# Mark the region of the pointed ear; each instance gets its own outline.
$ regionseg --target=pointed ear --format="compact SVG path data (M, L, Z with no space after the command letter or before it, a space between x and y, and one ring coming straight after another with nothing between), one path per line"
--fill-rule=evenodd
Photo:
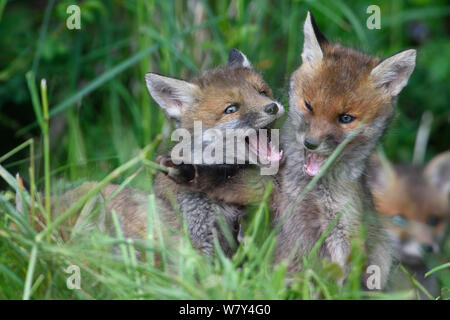
M385 156L375 151L370 158L367 171L367 180L370 190L373 195L381 195L388 191L391 182L396 178L396 174L395 170L389 161L385 157Z
M195 100L195 92L199 89L197 85L181 80L163 76L153 73L147 73L145 77L147 88L152 97L165 112L169 118L179 121L181 117L182 110L191 107Z
M250 62L246 56L240 51L234 48L230 50L228 60L228 66L237 67L242 67L251 69L252 67Z
M449 195L450 195L450 151L446 151L434 157L426 166L424 170L424 175L432 185L436 186L438 190L440 190Z
M372 80L376 87L383 87L386 93L392 96L397 96L406 85L410 76L414 70L416 57L416 50L410 49L401 52L382 61L372 70L370 75Z
M302 59L303 63L308 63L313 65L319 62L323 59L323 51L321 45L328 43L328 41L318 28L313 16L309 11L304 25L304 42L302 54Z

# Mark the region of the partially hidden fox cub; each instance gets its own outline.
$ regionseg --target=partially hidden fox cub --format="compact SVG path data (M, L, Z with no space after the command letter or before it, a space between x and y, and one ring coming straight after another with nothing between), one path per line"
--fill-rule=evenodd
M416 50L406 50L383 60L328 41L318 28L309 12L304 27L304 42L302 56L302 65L291 75L289 96L290 106L287 119L281 129L280 137L285 159L274 179L275 186L271 199L271 209L274 215L274 226L279 226L275 256L277 261L288 260L291 272L302 268L302 258L310 252L313 246L338 214L343 211L342 217L326 238L319 251L320 255L342 266L344 270L348 269L347 261L352 237L365 221L368 226L365 248L370 264L380 267L381 287L386 283L391 264L390 248L384 231L374 210L366 179L366 171L369 157L394 114L395 99L406 84L415 66ZM238 203L242 200L258 200L253 197L246 199L241 195L248 193L261 196L263 190L255 191L253 186L239 179L223 185L211 185L208 176L200 176L190 185L215 196L223 196L225 201ZM354 137L344 148L332 165L300 203L295 204L296 200L335 149L349 134Z
M202 138L194 135L194 122L199 121L204 129L213 128L224 133L231 129L269 129L273 122L283 115L284 107L274 99L272 92L260 74L254 70L246 56L237 49L232 49L226 66L207 71L190 82L148 72L145 78L149 93L175 124L176 128L182 128L191 133L192 145ZM154 185L157 209L166 230L173 228L180 230L181 224L177 211L181 214L181 218L186 226L193 246L208 255L212 253L215 235L226 255L232 255L233 243L237 241L241 218L245 211L241 205L229 204L174 182L162 173L158 173ZM67 222L63 237L67 239L73 226L82 226L85 231L95 229L116 235L111 215L112 210L116 211L123 234L126 238L144 239L147 233L148 194L144 191L126 187L113 196L119 186L110 184L92 199L91 206L99 204L103 208L93 220L89 216L89 210L74 216ZM244 159L235 159L232 164L221 164L201 165L202 170L206 170L209 176L219 184L248 170L253 170ZM58 216L89 191L96 186L98 182L88 182L60 196L51 198L53 217ZM217 215L221 216L232 237L228 240L219 227ZM18 193L17 208L21 211L22 203ZM159 158L160 163L170 165L164 158ZM183 173L190 175L192 170Z
M369 184L377 211L381 214L388 231L390 239L394 249L394 257L406 267L413 276L422 283L429 292L434 295L438 295L436 279L432 276L425 279L424 274L430 269L426 266L424 258L426 254L437 254L440 249L440 244L443 239L450 216L450 150L434 157L426 166L420 167L409 165L393 165L387 161L383 162L377 154L373 156L369 171ZM400 278L395 277L398 283L392 283L393 287L402 286Z

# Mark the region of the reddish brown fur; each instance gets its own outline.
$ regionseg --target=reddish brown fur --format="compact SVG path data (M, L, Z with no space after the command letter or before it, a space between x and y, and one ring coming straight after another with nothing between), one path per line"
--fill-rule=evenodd
M391 112L391 97L381 94L381 90L376 89L369 79L370 71L380 62L378 58L371 57L357 51L334 44L326 44L322 46L324 54L323 62L313 69L305 64L295 72L292 78L293 83L292 87L296 94L297 100L297 106L301 109L307 120L311 121L310 136L320 140L329 134L339 140L346 131L354 129L363 118L367 124L381 113ZM340 124L337 117L341 114L349 114L357 118L351 124ZM313 112L305 108L305 101L311 105Z
M194 121L202 121L203 128L210 128L215 126L219 123L228 121L233 118L238 118L269 103L273 100L272 92L259 73L249 68L224 68L217 68L207 72L201 76L193 79L192 83L197 84L201 90L195 94L197 103L182 115L181 127L188 129L193 128ZM224 114L225 108L230 105L238 103L242 106L237 112L230 114ZM259 92L265 92L267 97L262 96Z

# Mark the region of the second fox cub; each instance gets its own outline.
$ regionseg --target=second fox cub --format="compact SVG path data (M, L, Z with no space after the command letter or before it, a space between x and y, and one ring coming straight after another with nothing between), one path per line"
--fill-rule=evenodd
M409 165L393 165L375 155L372 160L369 172L369 183L377 210L381 214L389 232L389 236L394 249L394 256L434 295L438 295L436 280L431 277L424 279L424 273L430 269L426 267L424 258L426 254L437 254L444 236L445 230L450 217L450 150L435 157L424 167L417 167ZM396 277L397 283L393 283L393 286L401 286L400 278Z
M302 65L292 74L290 82L290 107L288 117L281 129L281 144L285 154L285 160L274 180L275 186L271 201L271 209L274 214L274 225L279 227L277 237L276 260L289 260L289 269L293 271L302 268L302 258L309 253L320 237L342 210L343 214L337 224L326 237L320 249L319 254L342 266L346 271L351 239L364 222L368 227L365 249L368 255L368 264L379 266L382 286L386 283L391 263L388 240L375 212L365 178L368 160L394 113L393 105L397 96L406 84L415 66L416 50L406 50L384 60L329 42L319 30L309 12L304 27L304 42L302 56ZM238 180L234 185L204 185L201 189L218 195L225 194L227 201L236 202L243 198L241 194L254 187ZM298 197L341 142L351 135L353 139L347 144L332 165L300 203L295 203ZM234 190L235 198L222 190Z
M284 113L283 106L273 99L272 92L259 73L253 70L250 63L244 54L235 49L230 50L228 66L211 70L190 82L170 78L151 73L146 76L148 90L157 103L161 106L169 117L175 121L177 127L188 130L192 138L190 148L198 143L203 151L207 146L201 136L197 136L194 131L195 122L199 121L204 129L214 129L221 132L225 135L228 130L239 129L258 129L267 128ZM177 219L171 200L174 200L187 227L191 241L194 247L209 255L213 249L215 235L227 256L232 253L232 243L237 241L241 218L244 212L241 206L225 202L208 196L202 192L192 190L188 187L174 182L161 172L157 177L155 184L155 192L162 203L160 210L162 215L169 223L178 226ZM198 164L218 183L223 183L243 170L245 166L237 164L246 160L235 158L232 165L219 163L208 165ZM228 228L228 233L233 239L227 238L227 232L221 232L223 227ZM224 224L220 225L217 217L221 217Z
M237 49L230 50L228 65L207 71L190 82L151 73L146 75L147 87L151 95L170 119L174 120L176 127L190 131L193 145L199 137L194 136L194 121L200 121L204 129L213 128L222 132L231 129L256 129L269 128L284 112L284 107L273 98L272 92L260 74L255 71L245 55ZM186 225L192 245L207 255L211 254L216 236L225 254L230 255L232 251L231 243L237 239L242 215L245 211L242 206L227 203L185 186L177 184L164 174L158 173L154 187L157 209L165 229L175 228L179 230L183 221ZM102 208L94 219L81 213L66 223L68 233L64 233L63 238L68 239L71 227L78 226L86 231L93 228L115 234L110 213L115 210L125 237L141 239L146 236L148 205L148 196L145 192L130 188L119 191L117 185L106 185L93 200L92 205L100 205ZM58 216L93 188L97 186L97 182L88 182L60 196L51 198L54 217ZM219 184L237 175L241 175L248 167L244 164L237 164L239 159L235 159L234 164L224 164L201 165L201 170L205 170ZM232 238L227 238L219 225L218 216L222 218ZM18 193L17 207L21 211L22 205ZM179 210L181 218L175 213Z

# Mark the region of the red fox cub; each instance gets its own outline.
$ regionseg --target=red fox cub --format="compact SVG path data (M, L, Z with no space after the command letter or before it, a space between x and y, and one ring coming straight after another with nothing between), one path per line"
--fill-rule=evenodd
M175 121L176 126L187 130L192 138L188 152L193 158L196 165L218 184L222 184L236 176L242 175L244 171L251 170L246 157L234 152L231 163L222 161L221 157L216 163L208 164L195 160L195 151L190 148L199 144L201 152L206 150L209 144L203 140L205 133L199 135L195 133L196 122L200 123L204 130L212 129L226 137L227 132L235 130L251 130L268 129L284 112L284 107L273 98L272 92L260 74L253 70L246 56L234 48L230 52L227 66L209 71L189 82L162 76L152 73L146 75L147 86L151 95L165 112L169 118ZM245 211L241 206L225 202L175 182L163 173L159 173L155 182L155 193L162 203L160 211L164 218L179 228L171 199L174 200L186 226L193 246L207 255L211 255L216 235L225 254L229 256L233 251L233 244L237 242L241 219ZM267 146L265 150L272 150L271 157L278 161L281 157L274 149L270 141L266 140ZM225 143L221 149L215 148L215 154L222 153L228 160L230 152ZM221 230L224 225L228 232ZM223 221L223 225L219 224L219 218ZM227 232L233 239L226 237ZM193 171L187 171L189 176Z
M290 106L288 116L281 130L280 137L285 159L274 179L275 187L271 199L271 209L274 215L274 226L279 226L275 255L277 261L288 260L291 272L302 268L302 258L307 255L332 221L343 211L342 217L326 237L319 251L321 257L327 258L348 270L347 259L349 254L351 238L364 222L368 225L367 238L365 246L368 256L368 264L378 266L380 273L380 287L386 283L391 265L391 258L388 240L372 205L372 198L367 188L366 169L368 160L394 113L394 105L396 98L406 84L415 66L416 50L406 50L383 60L328 41L318 28L309 12L304 27L304 42L302 56L302 65L291 75L289 96ZM203 191L216 196L223 195L228 202L239 202L243 197L245 182L237 181L232 185L229 181L222 186L218 184L208 186L199 182L201 177L197 177L195 183ZM354 138L343 149L335 161L301 202L296 201L303 190L319 172L325 162L341 142L350 135ZM225 190L235 190L234 194ZM210 181L206 175L205 182Z
M423 275L428 269L425 264L424 258L425 254L438 254L440 247L450 215L450 150L435 157L424 167L417 167L406 165L393 165L386 161L382 162L376 154L372 159L369 172L369 184L377 211L381 214L388 229L391 242L394 248L394 257L402 263L432 294L436 294L436 284L431 277L424 280Z
M227 66L207 71L190 82L151 73L146 74L146 83L150 94L170 119L174 121L177 129L181 129L190 134L189 153L192 145L199 144L202 152L207 146L201 136L195 134L195 126L198 121L204 129L214 129L224 135L231 130L265 129L270 131L270 126L285 113L283 106L275 100L271 90L259 73L254 70L246 56L238 50L231 49ZM242 206L224 202L174 182L163 173L158 173L154 186L157 210L166 230L172 228L181 229L181 221L185 224L193 246L205 254L211 255L216 235L225 254L230 256L237 241L241 218L245 212ZM143 239L146 235L148 204L148 196L145 192L127 187L116 194L110 201L106 201L117 189L118 185L107 185L94 199L92 205L101 204L103 208L92 222L86 223L87 216L81 213L80 217L68 222L68 226L85 224L84 230L95 228L101 231L114 231L110 212L116 210L124 237ZM254 170L238 152L232 162L206 164L198 163L199 167L219 184L236 176L243 175L246 170ZM96 186L96 182L88 182L73 190L52 199L53 215L58 215L73 204L83 195ZM263 150L270 151L270 159L278 161L281 157L276 151L272 143L266 139L267 147ZM223 231L222 227L228 228L232 239L227 238ZM188 170L182 173L188 176L194 173ZM21 204L19 196L17 206L20 212ZM164 158L159 158L162 163L168 165ZM219 218L225 223L221 226ZM215 152L224 151L216 148ZM178 210L182 220L177 216Z

